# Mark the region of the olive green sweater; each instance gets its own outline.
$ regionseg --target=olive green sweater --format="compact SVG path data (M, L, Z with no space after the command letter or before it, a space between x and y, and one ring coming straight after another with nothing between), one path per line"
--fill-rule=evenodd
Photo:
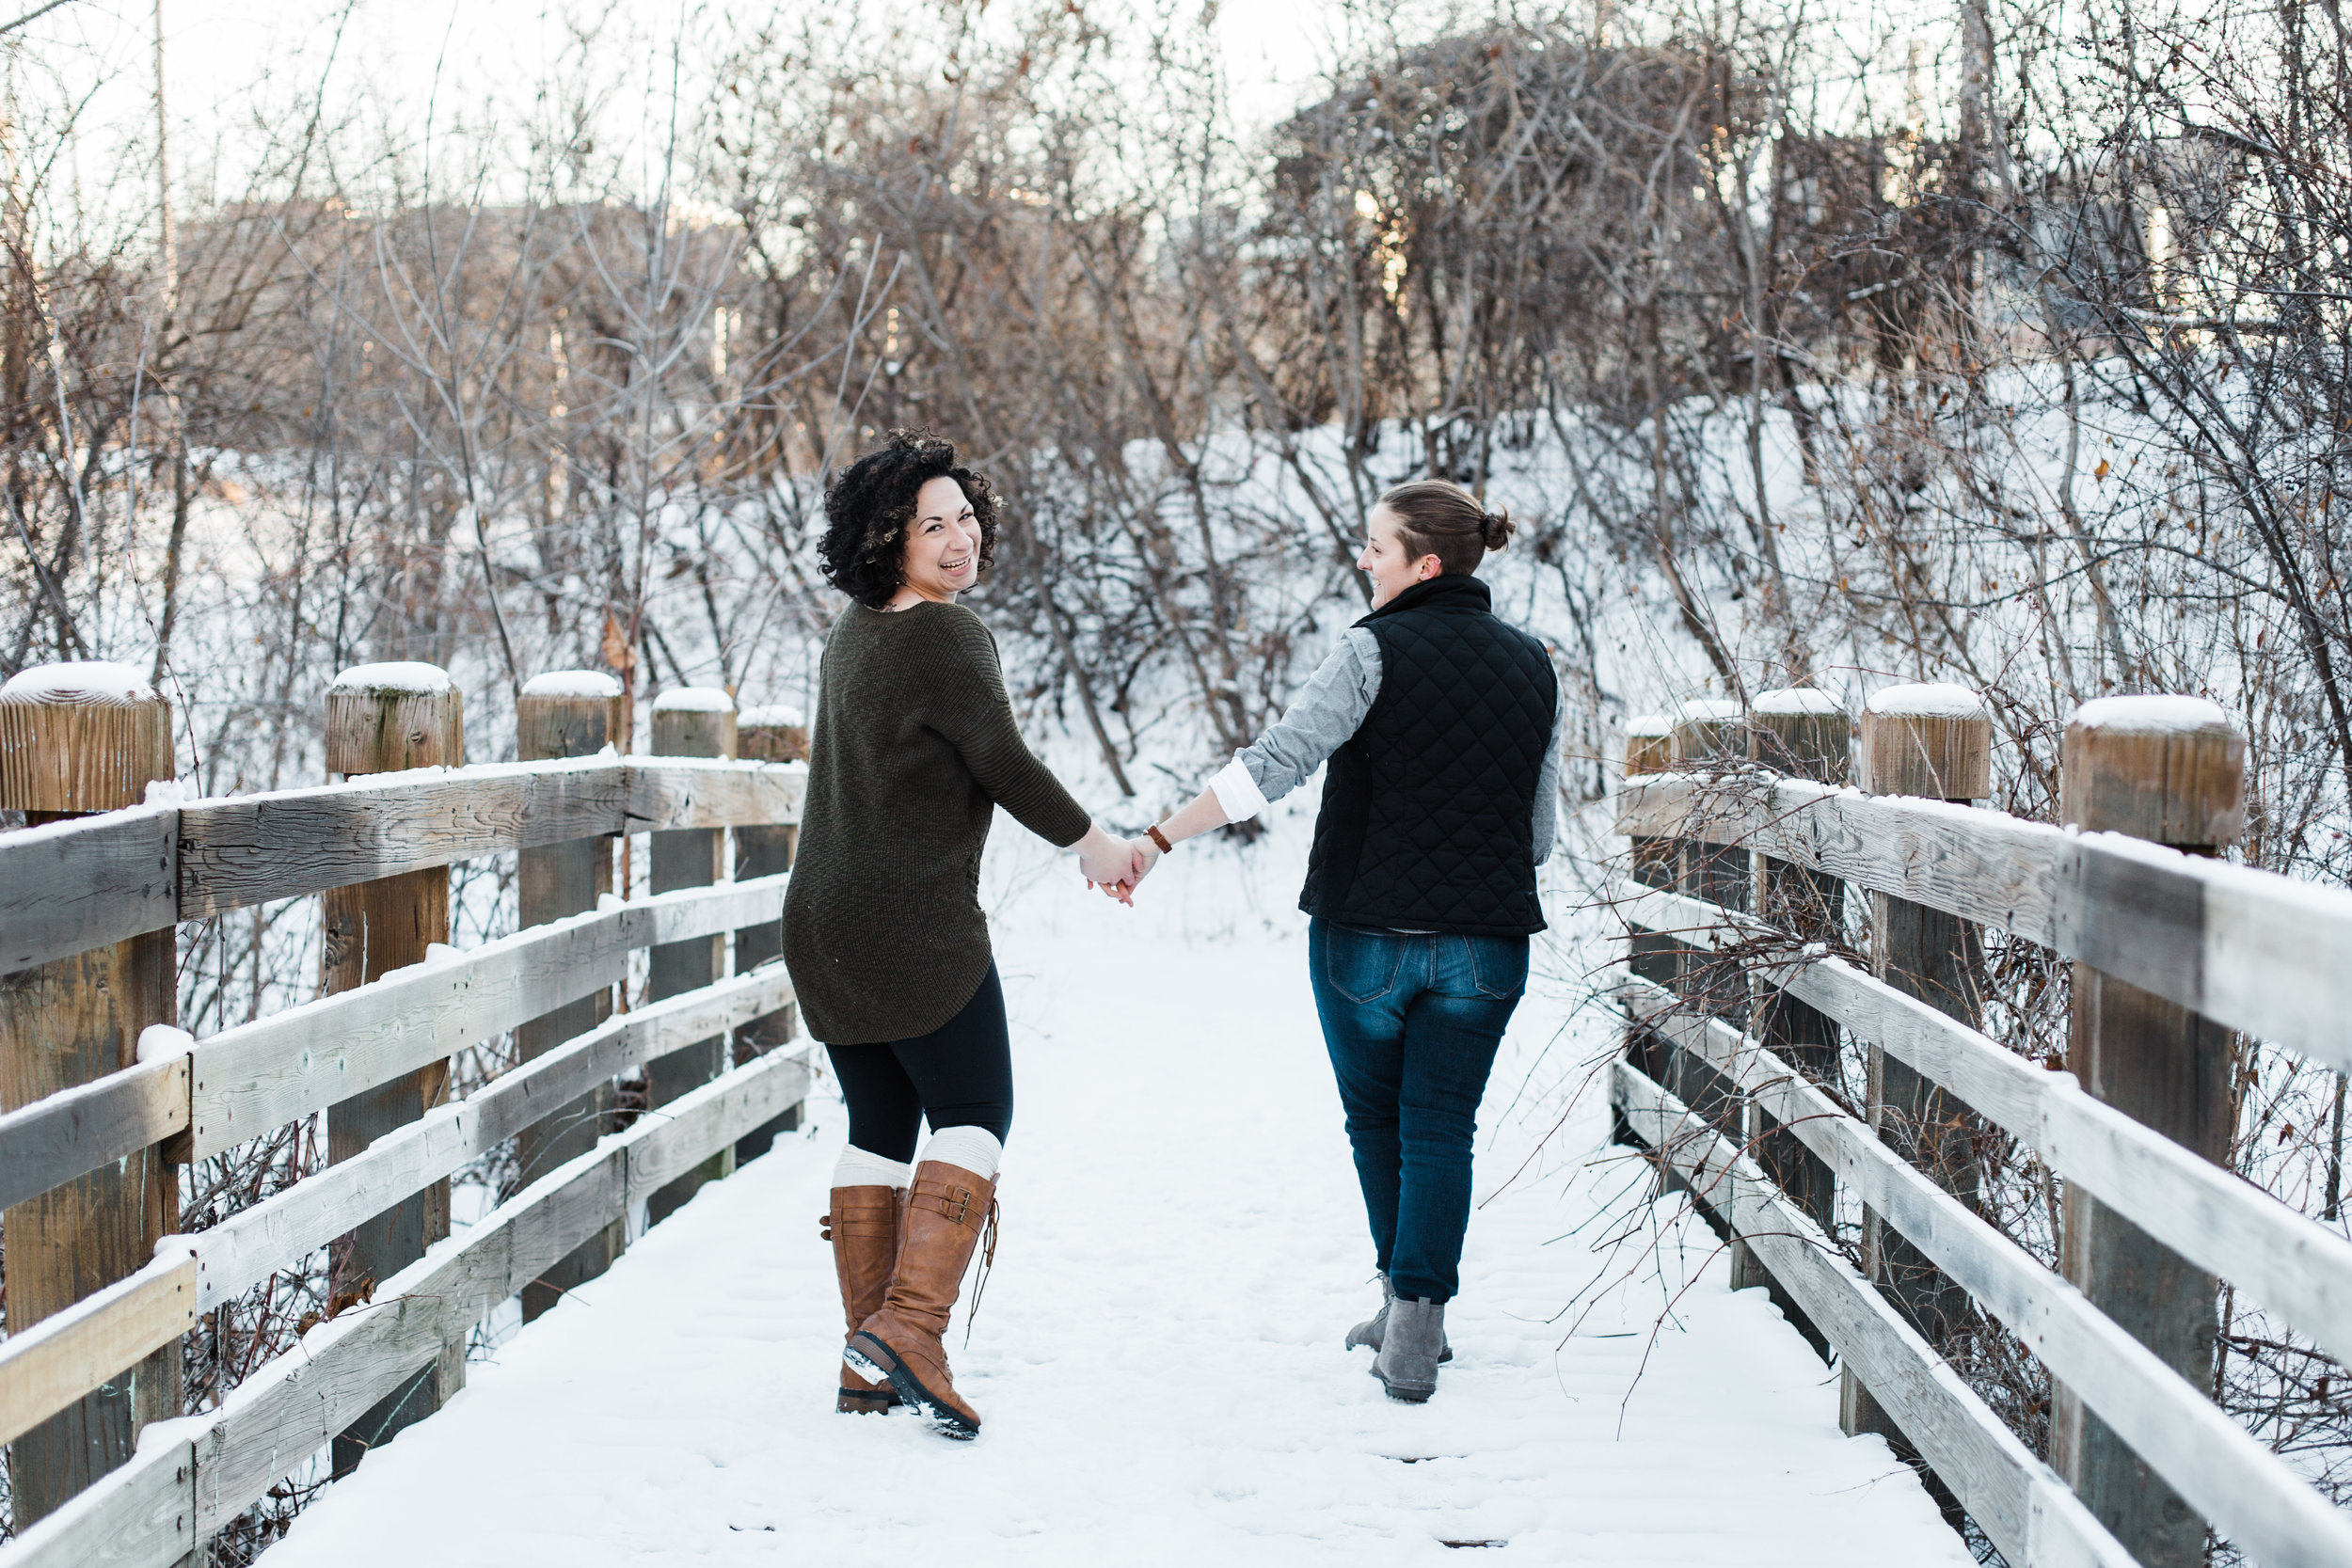
M802 830L783 912L785 955L810 1033L827 1044L876 1043L921 1037L947 1023L975 993L992 959L987 926L977 897L981 855L996 804L1057 847L1073 845L1089 832L1090 817L1021 740L993 637L977 615L961 606L926 602L890 613L852 604L834 625L823 654Z

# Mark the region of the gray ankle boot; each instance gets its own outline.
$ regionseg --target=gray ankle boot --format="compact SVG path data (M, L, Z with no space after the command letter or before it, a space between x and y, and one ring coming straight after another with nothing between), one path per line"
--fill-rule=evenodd
M1374 1318L1352 1328L1345 1340L1345 1349L1367 1346L1377 1352L1381 1349L1394 1294L1393 1286L1388 1274L1380 1273L1375 1275L1382 1289L1383 1305ZM1449 1342L1442 1342L1438 1360L1441 1363L1450 1361L1453 1356Z
M1425 1402L1435 1390L1440 1349L1444 1341L1444 1304L1425 1300L1391 1300L1382 1347L1373 1363L1372 1373L1381 1381L1390 1398L1409 1402Z

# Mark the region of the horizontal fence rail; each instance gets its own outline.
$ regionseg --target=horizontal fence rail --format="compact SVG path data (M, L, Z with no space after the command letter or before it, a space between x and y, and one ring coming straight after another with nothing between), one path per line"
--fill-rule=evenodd
M312 1328L298 1345L244 1380L215 1413L151 1425L134 1459L0 1550L8 1568L169 1568L317 1451L378 1400L441 1355L448 1342L548 1267L665 1184L804 1098L810 1070L803 1053L778 1052L734 1069L537 1180L460 1236L438 1243L421 1259L379 1285L373 1303L353 1307Z
M1628 781L1617 818L1618 832L1743 847L2011 932L2216 1020L2352 1072L2352 894L2185 853L2117 833L2080 833L1944 801L1865 796L1851 789L1735 771L1703 776L1657 775Z
M0 1035L17 1068L63 1047L77 1064L0 1121L0 1206L10 1211L9 1284L28 1259L112 1282L34 1316L0 1341L0 1435L15 1465L36 1437L130 1395L136 1451L127 1463L51 1460L48 1501L18 1515L0 1563L174 1565L332 1442L339 1473L461 1385L465 1338L492 1307L522 1292L524 1321L612 1261L631 1214L655 1222L678 1197L797 1121L812 1076L780 950L780 920L807 771L802 762L738 761L738 718L725 692L691 690L654 703L657 758L616 756L629 714L618 683L577 672L524 690L517 724L524 764L419 768L462 753L462 702L437 671L390 665L350 672L326 695L327 759L346 782L248 797L124 804L172 769L167 705L118 670L76 690L71 667L0 694L16 726L0 764L0 803L33 814L33 826L0 834L0 971L16 997ZM325 996L199 1039L171 1030L171 928L176 923L307 894L322 895ZM66 1223L44 1230L41 1207L135 1169L176 1194L174 1166L209 1158L325 1111L329 1162L200 1233L157 1236L178 1198L137 1219L125 1254L120 1215L59 1208ZM212 1414L178 1418L180 1343L200 1318L334 1243L326 1320L238 1383ZM521 931L466 951L446 947L449 864L517 850ZM526 1187L461 1236L447 1237L446 1182L465 1166L512 1141ZM523 1060L463 1099L442 1103L454 1054L511 1032ZM652 895L612 896L612 840L652 832ZM614 1079L644 1069L652 1101L623 1132L610 1132ZM739 735L755 756L804 756L804 734L768 723ZM647 998L608 1017L606 996L650 949ZM700 872L663 865L690 839L705 852ZM738 829L738 880L723 880L725 829ZM677 954L700 955L701 973L678 984ZM732 936L741 972L725 976L722 956Z
M1613 1063L1612 1098L1643 1141L1657 1149L1699 1197L1724 1211L1792 1291L1803 1310L1861 1370L1912 1433L1924 1454L2010 1563L2096 1565L2100 1568L2137 1568L2134 1560L2046 1464L2033 1455L1883 1296L1838 1254L1813 1222L1787 1201L1762 1171L1699 1117L1628 1062Z
M139 1065L0 1116L0 1205L12 1205L176 1133L191 1133L191 1158L200 1159L544 1014L619 980L628 953L650 945L717 934L779 917L787 877L660 895L540 927L210 1036L186 1054Z
M2154 1237L2243 1289L2352 1365L2352 1243L2250 1183L2084 1093L2073 1073L2037 1068L1978 1032L1832 956L1796 956L1754 945L1772 934L1759 921L1685 895L1656 890L1624 888L1616 907L1628 923L1711 953L1728 953L1760 981L1805 1002L1956 1094L2071 1180L2079 1181ZM1644 1022L1683 1003L1671 992L1636 981L1622 988L1629 1006ZM1671 1033L1692 1021L1665 1017L1656 1026Z
M343 784L107 813L0 835L0 974L13 973L89 948L229 911L500 852L614 833L796 822L806 775L804 765L689 759L648 761L591 759L376 773Z
M2024 821L1974 804L1990 793L1991 722L1976 695L1955 688L1897 688L1874 697L1859 726L1870 793L1846 785L1851 721L1819 691L1779 692L1633 724L1614 824L1630 842L1625 871L1603 895L1629 932L1629 972L1613 988L1628 1019L1627 1055L1611 1067L1610 1098L1620 1125L1730 1242L1734 1285L1763 1283L1844 1361L1846 1430L1899 1434L2014 1565L2091 1562L2181 1568L2204 1561L2204 1525L2267 1567L2352 1563L2352 1518L2217 1403L2211 1348L2219 1280L2340 1362L2352 1364L2352 1242L2217 1163L2230 1144L2229 1027L2344 1070L2352 1062L2352 895L2222 860L2242 827L2242 745L2219 709L2184 699L2115 699L2086 706L2066 730L2064 812L2104 832ZM2074 961L2070 1066L2092 1065L2093 1079L2025 1059L1976 1027L1984 961L1979 928L1996 928ZM2004 1328L2046 1369L2058 1402L2045 1465L1942 1360L1937 1336L1967 1331L1951 1291ZM2060 1269L2047 1267L1978 1212L1969 1148L1987 1128L2008 1135L2065 1182L2064 1219L2049 1189ZM1869 974L1832 951L1844 923L1841 883L1870 894ZM1832 1086L1842 1039L1868 1053L1867 1104L1849 1107ZM1847 1263L1824 1227L1859 1209L1861 1270Z
M1637 1015L1736 1085L1796 1135L1853 1191L2005 1323L2206 1517L2265 1565L2352 1563L2352 1521L2249 1435L2196 1387L2107 1319L2074 1287L2046 1269L1899 1156L1777 1057L1721 1021L1679 1010L1679 999L1632 980L1627 989L1643 992Z

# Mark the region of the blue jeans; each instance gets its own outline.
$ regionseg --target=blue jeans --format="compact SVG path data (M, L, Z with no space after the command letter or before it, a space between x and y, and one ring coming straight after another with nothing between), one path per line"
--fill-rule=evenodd
M1529 939L1436 934L1413 935L1337 926L1316 918L1310 927L1311 981L1343 1109L1378 1263L1401 1298L1445 1302L1457 1291L1459 1259L1470 1210L1475 1115L1503 1031L1526 985Z

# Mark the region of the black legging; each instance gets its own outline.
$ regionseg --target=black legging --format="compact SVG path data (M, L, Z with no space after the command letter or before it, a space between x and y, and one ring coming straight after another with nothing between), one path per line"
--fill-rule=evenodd
M927 1035L898 1042L826 1046L850 1113L850 1145L900 1164L914 1161L920 1125L927 1117L934 1132L955 1125L985 1128L1002 1143L1009 1131L1013 1097L1009 1035L1001 986L993 959L975 994L948 1022Z

